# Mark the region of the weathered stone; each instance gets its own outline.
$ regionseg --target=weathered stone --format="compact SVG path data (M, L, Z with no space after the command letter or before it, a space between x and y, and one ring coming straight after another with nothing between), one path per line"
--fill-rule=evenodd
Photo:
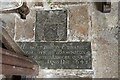
M14 27L15 29L15 15L13 14L0 14L0 19L5 22L6 26L6 30L12 38L14 38L15 32Z
M18 43L22 49L23 49L26 54L30 55L37 61L41 68L46 69L44 68L53 69L91 69L92 67L92 62L91 47L91 43L89 42L67 42L69 43L63 42L60 43L56 42L36 42L32 43Z
M94 7L89 7L92 9L90 10L92 15L91 14L92 23L91 34L92 32L91 38L92 36L92 42L91 40L92 47L93 65L93 69L95 73L94 76L94 78L118 78L118 52L119 54L118 49L118 43L119 45L117 38L116 40L116 35L118 32L118 26L117 28L118 24L117 25L118 21L118 3L114 2L112 2L112 6L111 10L112 9L110 13L108 14L104 14L100 12Z
M35 39L37 41L66 41L67 39L67 11L65 10L52 10L48 11L45 10L41 11L37 11L36 16L37 16L36 18L37 20L36 19L36 24Z
M84 41L82 40L87 41L88 41L89 27L90 27L89 24L89 17L87 5L82 5L78 6L73 6L68 8L69 10L69 30L70 28L69 33L70 33L68 37L69 40L75 40L73 41L77 40Z
M32 42L30 41L34 41L34 34L35 22L36 18L35 20L35 11L33 10L31 10L26 19L26 20L21 19L18 17L16 17L16 21L15 30L15 35L16 33L15 37L15 41L20 41L21 42L28 41Z
M35 6L43 6L43 2L35 2Z
M92 78L93 74L94 74L93 70L78 69L56 69L58 70L54 69L40 69L39 72L39 76L38 74L37 78L48 78L52 80L53 80L54 77L55 79L56 80L61 80L62 77L62 80L67 80L68 78L68 80L72 78L72 80L81 80L81 77L85 77L84 78L83 80L93 80L91 79L84 79L87 78Z
M65 5L63 6L68 5L76 5L84 3L85 2L78 2L80 1L76 2L75 1L71 2L64 2L60 1L62 2L58 1L57 2L53 2L52 5Z
M118 43L120 42L120 2L119 0L118 7L118 28L119 26L118 31ZM118 68L120 68L120 54L119 52L118 55L119 56L118 59ZM120 44L118 44L118 53L119 51L120 53ZM118 75L120 75L120 70L118 70ZM120 78L120 76L117 77Z

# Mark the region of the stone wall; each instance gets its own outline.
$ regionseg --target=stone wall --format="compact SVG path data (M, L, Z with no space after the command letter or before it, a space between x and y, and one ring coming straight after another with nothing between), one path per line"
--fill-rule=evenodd
M98 77L102 78L100 77L107 78L105 77L112 78L110 77L114 78L118 77L118 36L117 38L118 30L118 3L112 3L112 10L110 14L106 14L100 13L101 12L95 10L95 8L92 8L91 12L92 14L92 23L91 36L92 40L91 38L92 43L93 57L93 66L94 74L95 76L93 77Z
M117 3L112 3L112 9L111 13L105 14L98 11L97 11L94 3L85 3L65 4L60 4L52 5L58 9L56 10L66 9L67 11L67 41L76 42L74 41L81 42L87 41L91 42L92 46L91 45L92 51L92 61L93 59L92 65L93 69L87 69L83 70L79 69L68 69L70 70L62 69L58 70L48 69L41 69L40 67L40 73L38 77L41 78L47 78L66 77L85 77L104 78L117 78L118 76L118 37L116 36L118 31L117 23L118 21L118 3L116 2ZM35 6L35 4L33 3L28 3L30 10L30 12L26 20L21 20L17 14L0 14L0 18L5 21L7 25L6 29L12 37L16 42L34 42L36 41L35 37L36 23L36 11L43 11L44 9L43 7L39 6Z

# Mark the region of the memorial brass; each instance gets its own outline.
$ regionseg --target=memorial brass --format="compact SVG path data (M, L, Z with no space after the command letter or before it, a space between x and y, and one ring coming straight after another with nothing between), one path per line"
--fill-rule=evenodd
M36 21L35 40L38 41L66 41L67 39L67 11L65 10L40 10L42 11L37 11L36 14Z
M41 67L43 69L47 69L45 68L50 69L91 69L92 67L92 62L91 47L91 43L89 42L61 42L57 43L59 42L20 42L18 43L21 48L26 54L31 55L31 57L33 57Z

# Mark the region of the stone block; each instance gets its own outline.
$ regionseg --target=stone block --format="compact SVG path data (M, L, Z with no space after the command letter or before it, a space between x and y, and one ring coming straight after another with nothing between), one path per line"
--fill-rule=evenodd
M14 28L15 30L15 15L13 14L0 14L0 19L5 22L6 26L6 30L12 38L14 38L15 32Z
M68 39L71 40L76 41L74 40L84 41L88 41L89 27L90 29L89 20L90 22L89 17L89 15L87 5L81 5L77 6L72 6L68 8L69 10L69 33L71 34L68 34Z
M34 31L35 25L35 20L36 22L35 15L35 10L30 10L30 12L27 17L26 20L21 19L18 17L16 17L15 22L16 26L15 24L15 41L20 42L25 42L23 41L27 42L25 41L30 42L31 42L35 41L34 37L35 37Z

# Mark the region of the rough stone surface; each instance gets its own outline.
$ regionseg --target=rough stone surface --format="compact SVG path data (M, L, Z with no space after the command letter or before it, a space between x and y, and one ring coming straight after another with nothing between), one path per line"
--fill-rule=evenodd
M90 25L89 24L90 20L89 17L90 17L88 12L88 8L87 7L89 6L85 5L81 5L77 6L74 6L68 7L69 11L69 31L68 38L71 42L71 40L76 41L74 40L83 41L88 41L89 37L88 34L89 36L89 31Z
M94 5L91 6L89 10L91 11L92 21L91 37L92 45L93 64L93 68L94 72L95 73L93 77L98 78L118 78L118 36L117 38L118 30L118 3L116 2L114 3L112 3L112 10L111 12L106 14L102 13L99 11L97 11Z
M42 42L30 43L26 42L28 43L18 43L25 53L32 56L38 63L41 67L43 69L47 69L45 68L50 69L92 69L92 62L91 47L91 43L89 42L62 42L63 43L59 42Z
M120 3L119 1L118 8L118 28L119 26L118 33L118 57L119 55L118 59L119 57L118 62L118 72L119 70L118 74L119 80L120 78L120 43L119 45L120 41Z
M92 66L93 68L94 74L89 74L89 70L88 72L87 69L85 74L81 74L81 73L85 72L78 69L76 70L71 69L69 70L61 69L63 70L61 70L41 69L41 67L39 71L40 73L38 77L39 78L54 78L58 77L62 78L63 77L68 78L75 77L79 77L81 76L86 77L85 75L96 78L117 78L118 76L118 45L119 35L118 37L116 36L118 28L117 26L118 14L118 3L112 3L112 10L110 14L104 14L96 10L96 9L93 3L87 4L88 5L85 4L77 6L76 5L72 6L72 3L71 6L67 6L68 8L71 7L70 9L71 11L73 7L73 9L72 13L68 13L70 14L74 13L74 11L79 13L84 16L82 13L85 9L87 12L86 8L84 7L84 9L83 11L81 7L81 10L77 11L77 8L83 6L89 6L87 9L88 9L91 15L88 16L91 16L91 21L88 22L91 23L91 28L89 28L88 33L85 31L85 36L77 30L77 32L79 32L79 35L76 34L75 31L70 31L73 32L75 37L73 37L70 33L69 35L69 30L67 34L68 34L69 41L84 40L88 40L88 37L89 37L92 43L92 54L93 62ZM23 39L23 35L25 35L25 32L23 32L24 28L26 29L26 34L31 33L29 34L34 33L32 29L27 31L27 29L30 29L30 27L26 27L23 25L24 23L20 21L22 23L17 26L22 26L16 32L20 34L18 35L16 35L15 40L17 40L21 42L26 41L31 41L31 39L30 40L28 39L32 37L24 37ZM7 23L7 24L12 23L14 24L14 19L11 19L11 14L5 14L5 16L2 16L4 20L6 20ZM10 35L14 35L14 30L12 34L11 32L14 27L10 30L8 28ZM76 20L71 24L75 24L75 22L77 22L76 17L75 18L75 19L72 18L70 19ZM28 20L27 24L32 22L32 18ZM79 20L77 24L81 25L79 21L81 20L77 19ZM30 6L34 4L30 3ZM37 8L39 12L40 9ZM75 12L75 14L73 17L77 14ZM58 6L55 8L58 8L59 4ZM65 8L66 6L65 4L65 6L63 5ZM83 20L85 19L80 18ZM32 14L35 15L35 13ZM68 28L70 28L69 25ZM86 36L87 34L89 35L87 36ZM22 37L19 36L22 35ZM111 0L114 1L116 0ZM78 16L81 17L78 15L76 16ZM75 25L74 27L76 28ZM80 34L80 39L79 37ZM74 8L75 6L76 8ZM85 14L87 14L86 12ZM9 19L7 20L5 19ZM68 22L70 22L69 20ZM17 22L16 24L18 24ZM74 30L74 28L72 29ZM80 30L82 31L82 29ZM70 34L70 38L69 36Z
M0 19L3 20L6 24L6 31L8 31L9 35L13 38L14 38L15 32L15 15L13 14L0 14Z
M30 15L28 15L26 20L21 19L18 17L15 18L15 24L16 22L15 27L15 39L14 37L15 41L20 42L18 41L23 42L25 41L30 42L28 41L32 42L35 41L35 37L34 39L35 35L34 33L35 25L35 20L36 22L35 15L35 11L33 10L31 10L29 14Z
M36 16L36 27L35 31L36 29L35 36L35 40L38 41L66 41L67 39L67 11L65 10L49 10L47 11L37 11Z
M63 80L66 79L64 80L68 79L72 78L72 79L76 78L80 79L78 78L92 78L93 73L94 74L92 70L87 70L73 69L56 69L58 70L52 69L40 69L39 72L39 76L36 77L39 78L55 78L56 79L57 78L59 80L60 77L60 80L61 80L62 77L62 80Z

